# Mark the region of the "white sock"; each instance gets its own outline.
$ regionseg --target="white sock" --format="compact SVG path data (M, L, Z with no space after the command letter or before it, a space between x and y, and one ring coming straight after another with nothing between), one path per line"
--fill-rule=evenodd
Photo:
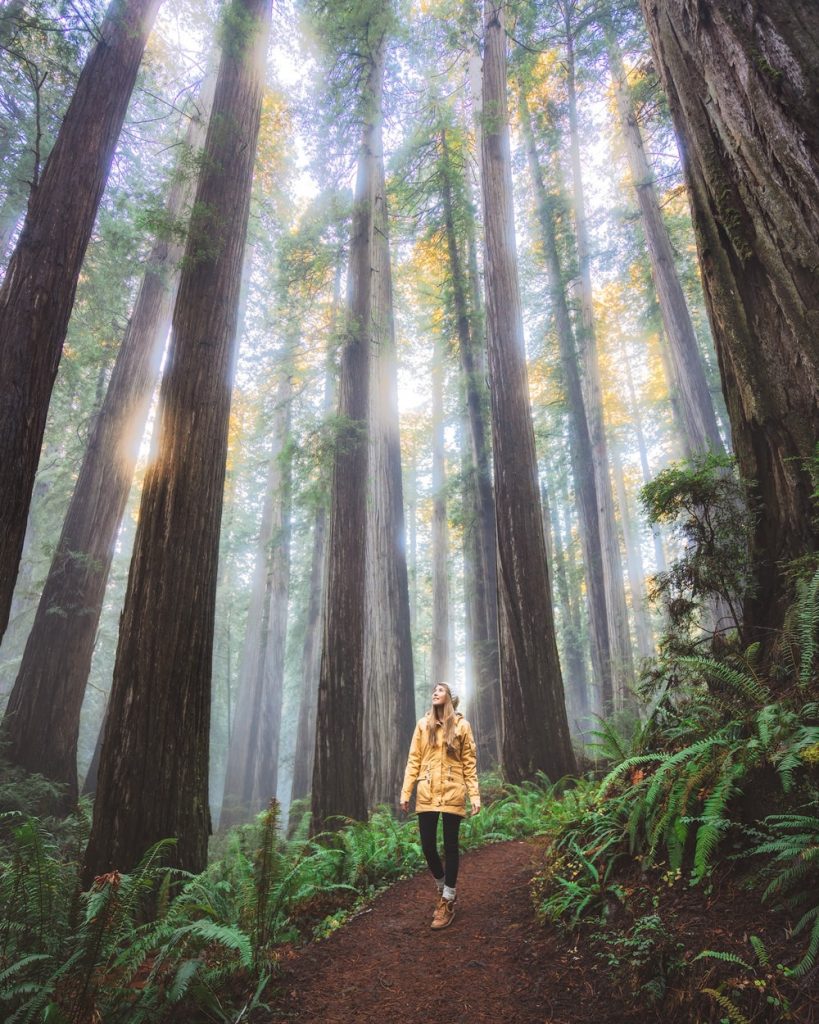
M435 878L435 883L439 893L443 892L445 885L445 876L441 876L441 878Z
M444 900L450 901L454 901L456 897L456 891L455 887L451 887L445 884L444 884L442 892L442 896Z

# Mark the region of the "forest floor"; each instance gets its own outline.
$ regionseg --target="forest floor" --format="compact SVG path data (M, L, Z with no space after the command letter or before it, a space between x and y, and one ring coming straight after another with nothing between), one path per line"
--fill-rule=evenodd
M530 893L531 879L544 864L543 845L517 841L488 846L462 854L456 918L447 929L435 932L429 926L435 900L434 886L427 873L398 882L326 939L284 953L271 1016L255 1018L273 1024L425 1024L430 1021L470 1024L628 1024L661 1020L665 1024L686 1024L727 1019L717 1004L699 990L731 975L732 965L709 960L685 967L703 949L729 950L753 961L748 935L760 935L772 952L785 933L784 923L762 909L730 880L715 881L709 894L681 883L667 884L662 900L663 941L652 945L649 957L633 946L621 951L614 967L599 941L589 941L589 932L570 936L535 919ZM753 1022L819 1022L819 997L803 990L796 1006L762 1000ZM624 888L637 905L627 912L629 921L653 907L639 908L650 890L641 886L637 871L634 886ZM772 999L778 999L776 972L759 972ZM660 998L652 1004L650 996L659 986Z

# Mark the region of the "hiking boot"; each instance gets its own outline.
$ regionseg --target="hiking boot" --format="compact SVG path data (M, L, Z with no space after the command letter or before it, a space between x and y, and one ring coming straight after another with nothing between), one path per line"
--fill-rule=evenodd
M432 929L439 930L445 928L450 925L454 917L455 911L455 900L447 900L442 897L439 902L436 908L431 925Z

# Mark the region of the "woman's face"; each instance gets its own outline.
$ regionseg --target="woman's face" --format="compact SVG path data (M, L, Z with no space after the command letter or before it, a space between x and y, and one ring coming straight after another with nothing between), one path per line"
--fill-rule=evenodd
M443 706L446 702L448 694L447 688L441 684L437 684L432 693L432 703L433 707Z

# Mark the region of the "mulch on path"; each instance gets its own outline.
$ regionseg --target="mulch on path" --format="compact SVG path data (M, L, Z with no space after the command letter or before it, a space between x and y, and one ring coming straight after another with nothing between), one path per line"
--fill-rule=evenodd
M594 969L555 932L545 930L534 918L528 886L536 867L534 846L523 842L506 842L462 854L458 886L458 908L454 922L438 933L429 928L437 892L428 873L399 882L330 938L305 948L284 970L282 999L273 1019L276 1024L363 1024L380 1021L392 1024L420 1024L427 1021L472 1024L499 1024L510 1020L520 1024L576 1024L646 1020L645 1013L625 1013L624 1007L602 1007L595 995Z
M640 994L641 976L613 973L583 932L574 937L536 920L529 892L530 881L545 859L542 845L507 841L462 854L456 919L448 929L433 932L429 926L437 894L428 872L397 883L328 938L295 951L281 962L282 973L275 978L275 998L266 1000L274 1013L253 1018L269 1024L502 1024L704 1024L726 1018L723 1010L700 990L731 977L731 965L693 959L702 948L729 950L749 960L748 935L760 935L774 956L788 932L787 922L749 897L732 876L716 877L707 891L680 882L662 893L662 915L674 933L670 944L687 965L655 1007ZM790 994L791 1012L767 1004L766 994L778 992L776 978L768 971L764 991L754 994L753 1024L777 1024L786 1020L804 1024L819 1024L819 987L811 977ZM652 911L653 889L635 866L632 883L625 883L632 909L627 919ZM740 973L737 984L753 984ZM655 972L656 952L649 969Z

